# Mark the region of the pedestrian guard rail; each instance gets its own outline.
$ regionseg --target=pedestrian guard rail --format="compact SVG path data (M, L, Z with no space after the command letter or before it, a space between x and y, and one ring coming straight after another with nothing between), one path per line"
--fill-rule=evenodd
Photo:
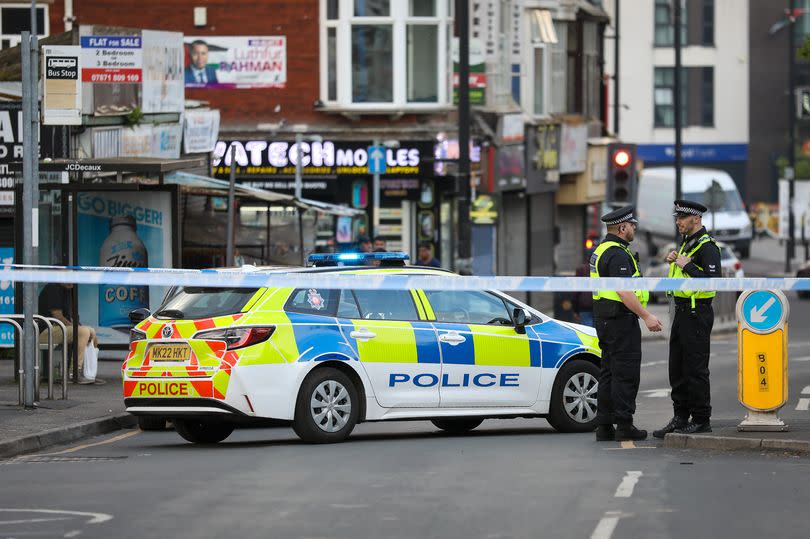
M40 346L47 351L47 367L48 399L54 399L54 393L54 327L58 326L62 330L61 357L61 370L62 374L61 381L61 399L67 400L67 365L68 355L67 330L65 324L56 318L34 315L34 321L37 332L37 341L42 331L43 325L47 333L47 343ZM22 342L23 330L20 323L25 317L21 314L1 314L0 323L7 323L12 325L20 337L18 342ZM16 374L18 379L18 392L19 404L23 406L24 378L29 375L24 369L23 361L18 361L18 369ZM35 393L35 401L40 399L41 374L39 361L35 361L34 365Z

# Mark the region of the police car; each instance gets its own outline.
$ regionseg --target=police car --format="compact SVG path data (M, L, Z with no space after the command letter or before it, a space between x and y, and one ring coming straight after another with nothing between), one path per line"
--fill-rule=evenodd
M471 291L329 289L325 288L222 288L178 287L169 292L161 307L141 321L131 332L130 351L122 367L126 410L143 420L171 418L179 435L193 443L214 443L224 440L239 425L286 421L304 441L321 443L343 441L360 421L423 419L448 432L462 433L475 428L488 418L543 417L560 432L591 431L595 426L597 386L600 352L594 329L557 321L503 293L489 290ZM317 263L335 264L347 256L361 264L376 258L383 266L335 266L257 270L270 272L298 273L328 277L337 273L370 274L382 273L453 276L448 271L404 265L402 254L376 253L365 255L312 255ZM400 267L386 267L393 258Z

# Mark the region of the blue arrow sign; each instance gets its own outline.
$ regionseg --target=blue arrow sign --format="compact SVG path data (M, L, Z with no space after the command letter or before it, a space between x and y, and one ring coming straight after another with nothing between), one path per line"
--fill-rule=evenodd
M772 330L778 326L783 318L785 308L779 296L770 291L756 291L745 298L742 307L742 314L746 323L752 328L758 331L766 332Z
M386 171L386 152L384 146L370 146L368 149L368 172L371 174L384 174Z

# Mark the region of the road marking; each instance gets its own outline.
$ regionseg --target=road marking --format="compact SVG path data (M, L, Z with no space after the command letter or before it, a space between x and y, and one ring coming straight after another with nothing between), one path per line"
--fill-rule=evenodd
M664 398L669 397L672 388L659 388L661 389L644 390L639 392L645 395L642 396L653 398Z
M800 357L790 357L789 360L791 362L809 362L810 360L810 356L802 356Z
M101 513L83 512L62 510L40 509L14 508L0 508L0 512L17 512L24 513L28 512L32 513L55 514L73 515L75 516L92 517L85 524L99 524L113 519L112 515Z
M65 520L70 520L70 517L57 517L55 518L38 518L26 519L14 520L0 521L0 525L15 524L36 523Z
M608 511L597 525L591 536L591 539L610 539L622 515L621 512L615 511Z
M65 533L63 537L68 538L78 537L82 533L81 530L73 530L66 533Z
M103 441L82 445L56 452L52 453L38 454L32 456L49 456L65 454L75 452L80 450L98 446L108 444L128 438L136 435L141 431L137 430L133 430L133 431L125 433Z
M810 398L800 398L797 404L795 409L798 411L809 411L810 409Z
M635 485L637 484L639 479L643 474L641 471L628 471L622 480L615 493L615 497L628 498L632 495Z
M806 395L810 395L810 386L806 386L802 389L801 394Z

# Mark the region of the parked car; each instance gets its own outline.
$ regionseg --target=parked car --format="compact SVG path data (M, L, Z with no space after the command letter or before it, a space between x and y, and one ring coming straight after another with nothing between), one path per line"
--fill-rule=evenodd
M729 245L718 241L717 244L720 249L721 259L721 272L723 277L736 277L741 278L745 276L741 261ZM674 243L671 242L666 244L656 257L652 261L644 274L645 277L667 277L669 270L669 263L666 262L666 257L668 253L675 249ZM655 303L666 300L666 292L651 292L650 297L650 302ZM807 273L810 275L810 268Z

